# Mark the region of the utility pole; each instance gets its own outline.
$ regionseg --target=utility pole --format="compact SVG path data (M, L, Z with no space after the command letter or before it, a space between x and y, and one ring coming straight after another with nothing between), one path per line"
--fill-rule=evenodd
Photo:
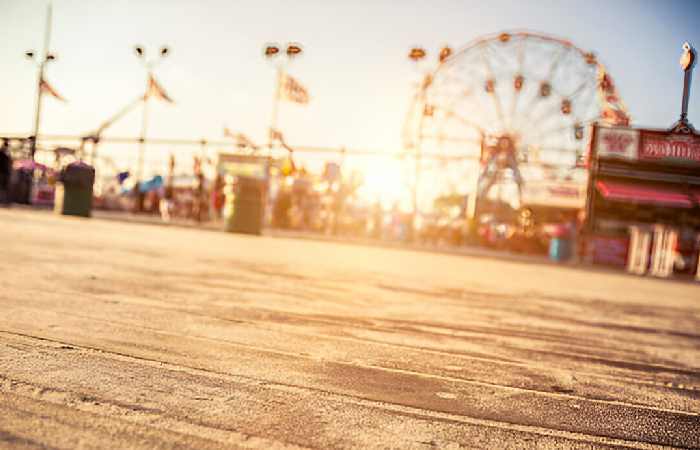
M50 53L49 49L52 24L52 5L50 2L47 6L46 26L45 29L43 54L38 65L38 73L37 88L35 112L34 123L31 141L30 153L32 161L34 160L37 147L37 143L40 126L44 79L45 67L48 62L54 60L55 56ZM34 57L34 52L29 51L24 54L31 59Z

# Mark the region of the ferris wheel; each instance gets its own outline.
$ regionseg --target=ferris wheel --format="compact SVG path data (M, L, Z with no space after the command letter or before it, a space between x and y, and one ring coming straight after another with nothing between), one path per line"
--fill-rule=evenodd
M435 157L422 159L423 170L436 184L449 184L453 190L470 178L475 181L477 197L486 195L491 187L507 179L517 186L518 191L533 178L568 176L581 165L590 135L590 124L596 122L614 125L628 125L629 116L610 76L593 53L582 50L566 40L529 32L505 32L495 35L481 37L453 53L447 48L442 50L437 68L425 76L415 95L404 126L404 147L417 158L430 154Z

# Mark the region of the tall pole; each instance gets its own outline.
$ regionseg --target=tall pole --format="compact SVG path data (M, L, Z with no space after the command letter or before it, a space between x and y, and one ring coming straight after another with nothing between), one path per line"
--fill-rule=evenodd
M279 64L276 70L275 92L274 90L272 113L269 134L269 156L271 156L274 143L275 139L275 134L277 131L277 126L279 110L279 106L281 98L281 85L283 78L283 69Z
M144 157L146 142L146 137L148 122L148 107L149 103L148 86L143 99L141 132L140 134L138 154L136 178L137 183L141 181L143 174ZM148 73L147 84L149 79L150 81L150 72Z
M426 98L426 90L428 86L429 75L426 75L424 80L421 80L420 91L420 95L417 100L421 108L418 129L418 137L415 146L415 167L414 182L412 192L412 213L410 227L411 240L415 240L417 236L417 220L419 213L418 198L418 194L421 170L421 162L420 162L422 150L422 132L426 108L425 100ZM414 63L418 63L426 57L426 51L420 47L415 47L410 50L408 56Z
M31 159L34 160L35 156L40 125L41 111L43 92L44 73L46 64L49 59L49 49L51 33L52 19L52 5L50 2L47 6L46 26L45 29L43 54L38 69L38 75L36 100L34 124L30 149Z
M413 190L413 211L412 228L411 232L414 239L417 237L417 228L418 224L417 221L419 217L419 207L418 196L421 171L422 144L423 138L423 128L425 113L425 90L422 91L422 109L419 124L419 128L415 152L415 176Z
M140 134L138 154L136 178L135 180L136 198L135 208L136 212L141 212L143 209L143 196L140 189L140 185L143 180L143 171L146 140L146 136L148 121L148 114L149 96L148 87L144 96L143 101L141 134ZM148 80L150 81L150 71Z
M685 124L688 124L687 116L692 78L693 69L696 63L696 51L690 44L686 42L683 47L684 51L684 54L682 58L681 63L684 73L684 82L681 113L680 121Z
M694 133L695 131L693 126L689 122L687 117L693 68L696 64L697 53L693 47L686 41L683 45L683 53L680 62L681 67L684 72L684 80L680 120L672 127L672 131L686 133Z
M692 78L692 70L684 70L684 84L682 98L682 102L681 115L680 119L683 123L688 121L687 117L689 100L690 94L690 89Z

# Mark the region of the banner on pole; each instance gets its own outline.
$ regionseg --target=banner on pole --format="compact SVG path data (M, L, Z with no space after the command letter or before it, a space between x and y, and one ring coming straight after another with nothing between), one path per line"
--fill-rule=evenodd
M56 91L46 80L42 78L40 81L40 88L43 92L48 94L61 101L66 102L67 100Z
M293 102L301 104L308 104L310 98L307 90L301 83L289 75L283 73L281 81L281 98Z
M169 103L175 103L167 94L160 84L156 81L155 77L151 74L149 78L146 92L144 96L144 100L153 97L165 101Z

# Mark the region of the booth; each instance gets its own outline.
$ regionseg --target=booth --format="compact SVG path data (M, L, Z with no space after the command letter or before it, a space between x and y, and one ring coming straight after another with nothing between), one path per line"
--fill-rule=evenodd
M624 267L629 273L667 278L675 274L697 275L700 244L700 135L691 130L686 132L601 126L596 125L593 129L589 157L590 170L588 183L584 232L584 255L590 262Z

